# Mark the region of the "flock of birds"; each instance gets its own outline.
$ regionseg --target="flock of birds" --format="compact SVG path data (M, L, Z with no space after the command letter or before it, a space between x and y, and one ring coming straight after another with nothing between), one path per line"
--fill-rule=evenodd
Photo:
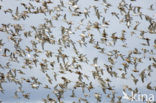
M142 5L136 3L136 0L118 0L114 1L104 0L92 0L88 1L78 0L27 0L28 1L20 0L13 0L16 4L8 4L9 0L5 1L1 0L0 7L1 20L0 29L0 101L5 103L9 97L12 100L19 100L20 102L25 101L33 103L32 100L34 95L40 95L42 96L36 99L46 103L96 103L94 102L103 103L126 103L124 101L122 92L126 93L131 92L136 94L141 93L142 90L149 91L156 93L156 81L154 73L156 73L156 15L155 4L148 4L148 8L146 8ZM129 95L127 102L132 101L133 98ZM152 103L151 101L147 101L144 97L142 102ZM39 91L47 91L43 93Z

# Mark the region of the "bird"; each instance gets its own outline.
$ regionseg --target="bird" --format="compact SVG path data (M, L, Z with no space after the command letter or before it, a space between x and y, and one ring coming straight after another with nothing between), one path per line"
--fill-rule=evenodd
M156 64L155 52L156 46L156 41L155 37L156 31L155 10L155 6L151 0L146 8L143 1L142 4L135 0L128 1L124 0L108 1L110 0L93 0L89 1L77 0L70 0L66 1L60 0L59 1L45 0L47 1L39 0L17 1L13 0L12 2L1 0L0 9L1 18L0 25L0 92L1 98L0 102L9 101L5 99L10 95L14 95L10 99L14 102L20 100L32 102L36 102L34 99L34 92L38 98L37 102L51 103L62 103L66 102L79 103L83 102L86 103L95 102L99 103L104 102L119 103L133 101L138 101L133 96L143 92L147 93L156 91L155 82L153 81L155 72ZM132 96L128 94L128 93L132 92ZM145 98L143 102L148 102ZM121 91L123 95L117 92ZM12 92L7 93L10 89ZM144 88L142 92L141 88Z

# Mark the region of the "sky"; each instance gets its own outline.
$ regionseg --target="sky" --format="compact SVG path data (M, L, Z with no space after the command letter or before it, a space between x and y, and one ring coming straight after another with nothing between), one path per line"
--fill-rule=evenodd
M78 10L83 12L85 8L89 8L89 15L86 19L83 14L79 16L72 16L72 12L68 8L75 9L69 4L69 0L63 1L65 6L60 8L63 10L57 10L57 5L61 5L59 1L52 1L52 4L48 4L48 8L54 10L51 14L46 13L46 15L40 13L36 14L28 13L29 17L24 20L23 19L17 20L13 20L12 13L4 13L5 10L9 9L9 8L13 10L13 14L15 14L17 6L20 14L21 13L26 10L20 3L24 3L28 5L32 4L35 8L42 6L42 3L37 3L33 0L1 0L0 4L2 7L0 11L0 29L3 24L18 24L22 25L22 30L15 36L16 40L22 39L19 45L21 50L25 51L27 47L36 48L42 51L37 58L39 62L36 67L34 64L30 70L29 66L24 64L26 59L33 60L35 52L27 53L21 58L17 53L18 61L11 61L9 56L5 57L2 56L5 48L9 48L10 52L17 52L15 48L15 43L8 38L12 35L5 32L0 32L0 40L3 39L4 46L0 48L0 63L4 68L0 68L0 72L6 74L10 70L21 70L26 74L21 75L18 71L16 77L22 84L22 88L25 92L23 93L30 93L30 99L24 99L21 93L18 94L20 98L14 98L14 92L21 86L14 84L16 83L7 81L1 84L4 89L4 94L0 92L0 100L6 103L41 103L43 98L46 98L48 94L53 98L57 99L54 93L54 86L59 83L63 83L61 77L65 77L72 81L69 85L65 92L62 100L65 103L71 103L75 100L77 103L79 97L88 99L89 103L95 103L94 93L100 93L102 96L101 103L106 103L110 101L103 92L100 84L98 80L93 78L92 73L96 69L92 66L94 57L98 57L98 68L103 69L104 73L101 78L105 79L109 78L111 80L111 84L117 96L123 96L122 88L127 85L133 89L138 88L140 94L146 93L147 95L152 94L156 97L156 93L154 90L150 90L146 89L147 84L151 82L151 86L156 86L156 75L155 77L156 69L154 66L151 66L152 69L151 76L147 76L144 83L142 83L139 74L143 70L149 68L147 67L155 62L148 60L152 57L156 58L156 48L154 48L154 40L156 40L156 34L150 34L148 28L150 24L146 20L144 16L142 20L141 18L130 12L130 15L132 18L131 24L129 28L126 26L126 22L119 22L123 19L124 21L125 15L122 15L118 8L118 6L121 0L107 0L111 5L105 14L104 10L106 7L102 0L96 0L98 1L90 0L79 0L76 6L80 7ZM83 62L78 62L82 68L78 70L73 67L70 67L73 73L67 72L63 74L60 73L60 65L57 61L56 55L58 55L58 49L62 48L64 54L70 56L65 61L71 64L72 62L72 56L77 58L72 46L65 48L64 46L58 44L58 40L62 37L61 31L61 27L70 28L65 32L68 34L69 40L75 41L75 45L78 51L85 56L88 60L88 64ZM132 54L132 57L142 58L142 63L138 63L137 68L139 71L139 73L133 73L134 64L130 64L127 70L126 79L121 78L123 71L119 71L118 68L123 68L124 61L119 57L115 59L114 56L110 56L114 61L115 63L112 67L113 71L117 72L119 78L113 77L106 71L104 64L111 65L108 59L109 57L108 55L115 50L119 51L124 57L128 57L128 54L133 51L135 48L139 50L140 54ZM156 21L156 0L141 0L135 1L125 0L128 5L137 6L141 6L141 12L145 15L152 17L153 21ZM43 51L41 44L42 41L39 38L35 39L36 32L31 28L34 26L40 29L41 25L45 23L45 18L52 21L53 27L50 27L51 33L48 34L48 30L46 28L45 30L47 34L49 38L56 41L56 44L45 43ZM74 72L79 71L89 77L88 81L84 76L82 81L89 85L90 82L92 82L94 89L89 92L85 87L85 93L90 95L87 97L85 97L80 87L75 90L76 98L71 98L70 96L75 84L78 80L78 75L74 73ZM42 83L38 89L32 89L31 84L26 82L22 80L22 78L31 79L31 77L37 78ZM99 50L95 49L93 44L89 43L89 34L93 34L95 41L95 45L98 41L100 47L104 48L104 54L100 53ZM121 35L123 30L125 30L125 42L118 40L115 45L111 45L113 44L111 37L114 32L119 38ZM48 60L48 69L45 73L41 72L41 68L39 63L44 63L44 59ZM100 23L100 28L99 32L97 29L91 27L90 31L85 29L90 25L96 22ZM142 45L142 43L146 44L146 40L142 39L140 31L145 31L144 37L150 39L150 46L146 46ZM87 44L84 46L80 46L78 42L81 38L82 33L87 37L85 40ZM101 39L104 29L108 36L108 40L106 43L102 43ZM95 15L94 6L97 7L101 16L99 20ZM131 73L139 80L136 86L132 80ZM31 31L31 37L26 37L22 34L27 31ZM45 54L47 50L51 51L53 56L48 58ZM110 14L113 12L118 12L120 20ZM49 83L45 74L48 74L52 79L52 85ZM67 21L72 23L71 28L63 18L66 14ZM33 41L38 42L37 47L33 47L31 43ZM103 18L105 18L105 21L109 23L109 25L102 25ZM136 25L136 21L140 23L136 31L133 27ZM49 62L53 62L51 61L55 61L55 66L51 68ZM61 14L57 21L55 18L56 14ZM49 85L52 89L45 89L44 86ZM10 66L8 69L5 65L10 61ZM154 10L150 10L149 8L152 3ZM143 54L143 49L150 51ZM57 76L57 80L56 82L54 76L56 72ZM125 99L122 99L123 102L131 102ZM108 94L111 94L111 91L107 91ZM139 101L131 101L133 102L139 103ZM131 95L131 93L129 92L126 94ZM15 30L11 26L10 29ZM149 52L153 50L153 54ZM132 35L133 31L136 33ZM21 67L24 65L25 69ZM53 35L53 38L49 37ZM124 44L127 47L123 47ZM78 27L81 29L76 29ZM65 42L68 44L68 41Z

